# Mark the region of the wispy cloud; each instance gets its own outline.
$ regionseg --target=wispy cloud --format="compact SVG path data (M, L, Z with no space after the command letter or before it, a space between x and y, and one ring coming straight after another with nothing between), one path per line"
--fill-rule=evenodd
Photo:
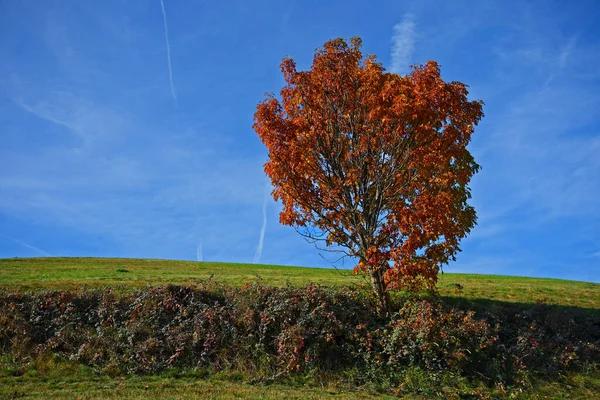
M20 245L21 246L27 248L36 252L44 256L50 257L53 256L44 250L30 244L24 241L14 238L10 237L6 235L3 234L1 235L13 242Z
M164 5L164 1L160 0L161 7L163 18L163 22L167 55L168 68L170 85L171 93L175 103L176 108L178 103L174 84L173 77L171 58L171 53L167 21L166 11Z
M508 79L518 82L524 81L504 104L504 109L495 108L485 121L491 129L484 141L476 139L475 152L481 155L482 164L493 167L483 169L481 179L497 183L482 188L496 208L498 193L492 191L502 189L508 193L499 202L504 206L511 203L516 207L527 206L530 211L540 213L546 218L570 217L575 216L587 218L600 216L597 199L589 194L600 190L599 180L591 178L600 172L600 160L594 156L600 148L600 139L594 126L595 111L600 105L600 98L590 84L592 80L577 72L587 68L590 49L578 48L576 37L554 39L566 43L559 51L545 42L522 46L510 43L498 63ZM527 51L537 53L537 59L519 63L519 56Z
M13 103L25 111L40 119L47 121L61 128L73 136L70 140L75 139L77 143L71 143L73 147L91 149L95 146L116 140L120 140L130 131L131 127L127 120L127 113L119 110L114 105L106 105L69 91L63 90L52 90L42 83L39 88L32 84L23 85L17 83L8 94ZM58 138L54 142L68 142Z
M19 100L17 100L14 102L24 110L34 115L39 118L43 119L47 121L66 128L71 131L71 132L81 136L81 132L73 125L69 122L61 118L56 116L54 112L51 109L52 105L42 103L32 104L27 104Z
M394 73L401 74L407 71L413 54L415 41L415 32L416 26L414 14L407 13L401 21L394 26L394 33L392 38L391 63L390 71Z
M267 212L268 190L266 185L265 190L263 204L262 213L263 211L263 221L260 233L259 240L256 251L253 261L255 264L259 262L262 255L265 234L267 222Z
M568 42L562 49L558 57L558 64L561 69L566 67L569 61L570 57L576 46L578 39L578 35L577 35L570 38Z

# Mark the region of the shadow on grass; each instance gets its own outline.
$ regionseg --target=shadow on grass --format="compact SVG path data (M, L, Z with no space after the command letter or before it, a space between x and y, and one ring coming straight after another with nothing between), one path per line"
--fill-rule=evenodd
M459 294L455 295L439 296L446 304L464 310L469 310L473 311L478 315L489 313L497 314L500 313L517 314L525 312L536 314L566 314L576 316L596 318L600 319L600 309L575 306L568 306L544 303L519 302L495 300L486 298L465 298Z

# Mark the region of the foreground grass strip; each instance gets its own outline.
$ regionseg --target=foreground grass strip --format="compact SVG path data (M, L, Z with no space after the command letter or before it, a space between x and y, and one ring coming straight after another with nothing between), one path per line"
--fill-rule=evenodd
M196 399L238 399L242 398L265 399L352 399L393 398L389 396L377 396L372 394L359 392L350 392L302 387L298 388L280 385L260 386L255 386L239 382L213 381L198 379L166 378L158 376L143 377L113 378L102 377L79 379L46 379L42 377L32 378L0 378L0 399L18 398L29 399L112 399L116 398L131 399L146 399L150 398L163 399L191 398Z
M176 378L161 376L132 376L111 378L103 376L96 376L86 373L60 377L56 374L37 376L30 375L17 377L0 376L0 399L146 399L150 398L163 399L263 399L268 400L283 399L380 399L465 398L463 393L454 392L451 388L431 396L398 393L398 397L363 390L349 391L334 387L320 388L301 386L271 385L267 386L251 385L246 383L223 380L190 378ZM515 399L594 399L600 392L600 373L570 373L558 381L532 380L531 389L525 392L516 391L505 392L493 387L487 388L479 386L468 391L474 394L466 398L478 398L501 399L509 397Z
M355 285L365 284L364 279L347 270L245 264L138 259L98 258L58 258L26 258L0 259L0 287L10 290L70 290L83 287L111 287L118 290L127 291L146 286L171 284L186 285L209 279L230 286L238 286L259 281L267 285L304 287L310 282L332 286ZM470 274L440 274L438 288L442 296L464 299L484 299L518 303L539 303L595 309L600 309L600 284L563 280Z

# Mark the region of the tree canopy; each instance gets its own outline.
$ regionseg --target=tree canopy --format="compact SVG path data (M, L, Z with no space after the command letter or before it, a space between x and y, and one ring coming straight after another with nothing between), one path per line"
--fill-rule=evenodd
M352 38L348 44L344 39L330 40L317 50L310 71L298 71L293 58L284 58L281 67L286 83L280 93L280 100L270 94L258 104L253 127L268 150L268 160L263 168L273 184L273 197L283 203L280 219L281 223L294 226L309 238L341 247L345 254L359 260L354 272L368 275L383 307L387 307L387 290L394 288L420 289L435 286L440 265L456 258L460 240L467 235L476 223L475 209L467 203L470 196L469 181L479 168L467 147L475 127L483 116L482 101L469 101L467 87L461 82L444 82L438 65L434 60L415 67L406 77L387 72L373 55L362 55L360 38Z

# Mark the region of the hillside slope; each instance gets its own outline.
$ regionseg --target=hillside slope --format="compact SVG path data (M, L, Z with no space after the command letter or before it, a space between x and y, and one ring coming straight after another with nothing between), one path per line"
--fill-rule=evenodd
M118 290L130 290L148 285L191 284L208 279L231 286L238 286L259 281L267 285L278 286L290 285L300 287L312 282L322 285L337 286L367 284L363 278L355 275L349 270L343 270L297 267L265 265L143 259L96 258L22 258L0 259L0 288L24 290L37 290L54 289L67 290L82 286L95 287L111 287ZM474 299L526 303L542 303L551 305L572 306L600 310L600 284L564 280L473 274L440 274L438 286L440 295L470 300Z

